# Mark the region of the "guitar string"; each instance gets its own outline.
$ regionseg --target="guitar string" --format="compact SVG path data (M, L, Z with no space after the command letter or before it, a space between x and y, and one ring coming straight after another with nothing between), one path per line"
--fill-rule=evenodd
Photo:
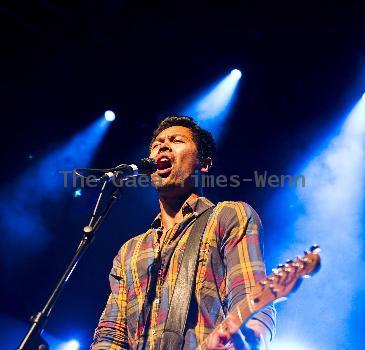
M250 300L248 294L245 299L238 305L237 305L236 309L231 312L230 314L231 314L238 317L243 324L241 310L248 309L250 310L250 313L252 313L252 305L250 305ZM227 328L226 324L226 319L225 319L210 333L213 334L219 332L223 333ZM198 346L196 350L205 350L206 348L206 344L207 338L205 338L202 343ZM240 335L240 336L244 337L242 333L242 331Z

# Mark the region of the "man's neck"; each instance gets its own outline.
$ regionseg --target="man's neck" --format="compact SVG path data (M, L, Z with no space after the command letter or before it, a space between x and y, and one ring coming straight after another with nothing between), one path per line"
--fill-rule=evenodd
M195 192L190 192L180 196L176 197L170 196L161 196L160 194L159 201L161 213L161 219L162 225L165 231L171 228L174 224L182 222L183 220L182 208L187 199L197 198L198 196Z

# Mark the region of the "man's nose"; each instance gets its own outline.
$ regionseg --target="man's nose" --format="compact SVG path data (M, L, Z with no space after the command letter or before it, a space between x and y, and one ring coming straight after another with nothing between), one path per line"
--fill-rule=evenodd
M160 145L158 152L159 153L165 152L167 151L171 151L171 147L170 149L169 143L168 145L165 141L164 143Z

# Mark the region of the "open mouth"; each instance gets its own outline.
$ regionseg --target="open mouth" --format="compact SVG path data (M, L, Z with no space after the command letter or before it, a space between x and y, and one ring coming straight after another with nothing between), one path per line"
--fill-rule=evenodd
M171 160L167 157L161 157L161 158L157 160L157 174L161 176L162 177L164 177L168 176L171 172L172 168L172 164Z

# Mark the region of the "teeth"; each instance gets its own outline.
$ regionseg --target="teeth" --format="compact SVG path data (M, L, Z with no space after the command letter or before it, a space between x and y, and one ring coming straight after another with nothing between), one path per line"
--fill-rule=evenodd
M166 157L163 157L159 160L162 161L168 161L170 160Z

